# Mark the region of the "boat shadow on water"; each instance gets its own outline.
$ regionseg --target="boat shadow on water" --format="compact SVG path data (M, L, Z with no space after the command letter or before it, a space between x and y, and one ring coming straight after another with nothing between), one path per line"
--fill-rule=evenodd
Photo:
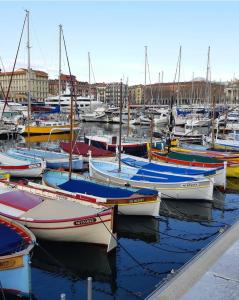
M88 277L94 277L92 280L110 284L113 293L116 289L116 251L112 251L108 255L103 247L77 243L55 242L40 240L34 250L32 260L32 267L34 267L66 278L74 282L81 280L84 280Z
M135 240L139 240L144 241L148 243L154 243L159 242L160 238L159 231L159 220L153 217L141 216L131 216L119 215L118 218L117 231L119 239L120 238L127 238Z
M211 221L212 219L212 202L200 201L185 201L169 200L163 201L162 199L160 209L160 215L167 217L172 217L180 220L195 221Z

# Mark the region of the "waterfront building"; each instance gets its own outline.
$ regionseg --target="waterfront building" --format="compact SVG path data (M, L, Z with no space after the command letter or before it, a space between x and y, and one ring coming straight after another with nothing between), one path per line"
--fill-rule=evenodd
M110 104L111 105L119 106L120 102L120 89L121 83L119 82L111 82L113 83L109 83L106 85L105 96L106 103ZM122 85L123 93L123 100L126 96L127 88L127 85L123 83Z
M137 85L129 86L128 90L130 103L133 104L141 105L144 104L144 86L141 84Z
M239 81L238 79L232 80L234 81L229 82L225 88L225 93L227 101L230 104L237 104L239 100Z
M224 91L225 87L225 83L211 82L207 82L203 79L200 78L193 81L175 83L171 82L167 83L157 83L145 86L145 104L169 105L173 97L174 104L179 105L195 105L210 106L213 98L215 97L216 103L224 104L226 99Z
M92 88L96 96L96 99L101 102L106 103L106 83L94 83L96 84L92 84Z
M28 97L28 70L23 68L16 70L13 74L12 81L8 98L9 99L20 102L26 101ZM31 91L31 98L34 99L43 101L48 95L48 74L45 72L39 70L35 70L31 69L31 75L30 73L31 83L30 89ZM0 72L0 83L5 95L6 95L9 85L12 72Z

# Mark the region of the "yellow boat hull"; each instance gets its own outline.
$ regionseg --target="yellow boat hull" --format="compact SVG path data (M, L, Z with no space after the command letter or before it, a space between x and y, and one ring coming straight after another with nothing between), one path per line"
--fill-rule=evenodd
M46 134L55 133L53 134L65 132L70 132L70 125L61 125L59 126L32 126L26 127L23 134L28 135L26 134L35 135L42 134ZM78 129L77 125L75 125L74 128L74 130Z
M227 166L227 171L226 173L227 177L232 177L239 178L239 163L238 165L232 166Z

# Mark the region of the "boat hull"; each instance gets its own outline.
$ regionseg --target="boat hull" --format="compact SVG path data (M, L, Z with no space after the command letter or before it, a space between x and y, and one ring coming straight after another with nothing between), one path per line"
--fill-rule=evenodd
M24 126L18 126L18 132L21 134L26 135L30 134L31 135L48 134L52 133L57 134L55 133L69 132L70 132L70 125L60 125L58 126L28 126L30 127ZM80 128L76 126L75 126L73 130L77 130Z
M59 242L78 242L92 244L96 244L106 246L110 245L109 247L109 251L116 247L116 241L114 241L113 234L111 231L111 215L102 216L100 217L91 217L81 218L78 220L59 222L35 222L19 220L20 223L30 229L34 233L36 237L41 239ZM115 239L117 237L114 235Z

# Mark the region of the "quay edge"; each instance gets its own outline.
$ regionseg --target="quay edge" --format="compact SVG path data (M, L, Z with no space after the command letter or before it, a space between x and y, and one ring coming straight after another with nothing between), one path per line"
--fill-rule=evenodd
M233 299L239 299L239 293L238 280L239 274L239 262L238 258L239 248L239 220L223 233L222 233L212 242L181 268L173 278L161 285L147 297L144 300L177 300L175 299L187 300L192 299L197 300L202 299L206 300Z

